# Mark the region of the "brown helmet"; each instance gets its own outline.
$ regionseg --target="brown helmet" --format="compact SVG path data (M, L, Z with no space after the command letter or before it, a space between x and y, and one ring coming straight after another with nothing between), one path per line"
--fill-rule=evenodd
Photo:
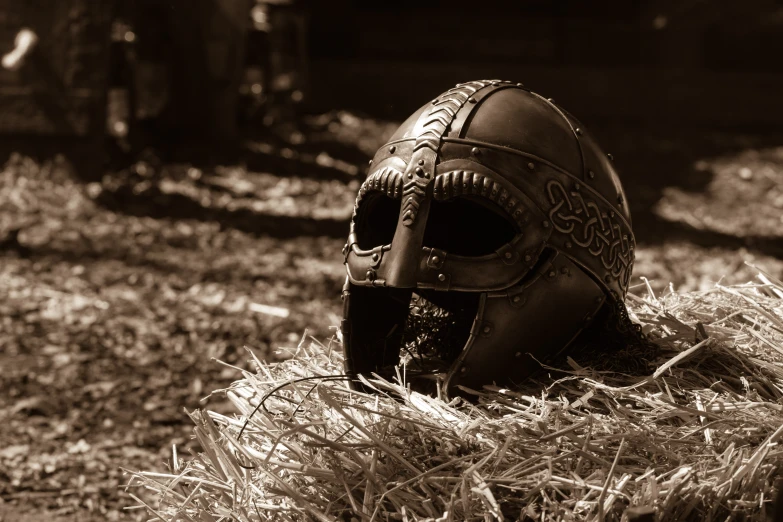
M406 380L440 382L447 396L457 394L457 386L479 389L484 384L512 385L525 379L540 366L533 358L541 361L565 350L590 323L605 303L614 304L625 297L634 260L634 239L625 195L611 161L576 119L552 102L518 84L502 81L475 81L457 85L414 113L373 157L367 178L358 193L349 238L344 251L347 270L342 328L346 371L350 376L378 374L391 378L404 355Z

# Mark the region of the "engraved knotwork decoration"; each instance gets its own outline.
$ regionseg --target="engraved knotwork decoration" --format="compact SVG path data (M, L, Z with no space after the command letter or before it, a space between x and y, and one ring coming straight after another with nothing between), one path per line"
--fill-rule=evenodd
M457 85L434 100L429 110L422 115L423 121L420 132L416 138L413 151L414 155L421 149L427 149L432 161L424 162L425 166L434 169L434 161L439 149L441 140L447 131L458 111L478 90L490 85L491 81L476 81ZM408 179L403 186L403 205L402 212L404 225L411 226L415 221L422 201L426 193L426 188L432 179L432 175L423 168L413 165L409 165L407 172Z
M625 223L618 218L613 209L606 210L607 205L602 202L586 197L576 190L568 191L559 180L550 180L547 184L547 195L552 206L549 212L549 218L555 230L568 236L573 243L584 248L593 256L599 259L611 277L618 280L624 292L627 290L633 263L633 239L631 231Z
M484 174L470 171L460 170L440 174L436 177L432 196L437 200L444 200L463 195L477 195L491 200L503 209L514 221L520 229L524 228L526 221L525 211L519 200L513 197L503 185Z

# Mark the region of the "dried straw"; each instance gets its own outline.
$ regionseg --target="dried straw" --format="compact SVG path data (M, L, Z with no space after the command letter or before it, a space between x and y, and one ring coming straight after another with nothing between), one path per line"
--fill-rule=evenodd
M604 369L607 359L620 360L625 354L598 355L589 361L568 359L565 369L516 391L491 387L474 392L476 405L459 399L449 403L410 391L403 385L375 378L367 383L380 393L370 395L350 390L341 375L343 358L336 341L325 346L314 341L302 342L285 362L270 364L255 358L258 373L247 372L225 392L241 414L228 416L211 410L190 413L203 452L183 461L174 451L171 473L133 472L129 485L152 489L155 505L143 504L154 518L168 521L349 520L368 522L391 520L627 520L648 506L659 520L765 520L783 459L779 443L783 429L783 283L762 272L759 284L714 288L705 292L629 298L629 311L660 348L648 365L635 373Z

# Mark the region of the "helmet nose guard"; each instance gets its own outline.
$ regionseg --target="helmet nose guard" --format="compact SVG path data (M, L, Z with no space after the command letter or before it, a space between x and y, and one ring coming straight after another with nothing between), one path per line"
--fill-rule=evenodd
M524 380L539 367L537 361L561 352L589 325L605 302L624 299L633 263L634 242L627 205L620 182L608 159L575 119L549 101L511 82L479 81L459 84L416 112L376 154L368 176L359 191L344 256L348 275L343 292L344 308L342 325L346 372L350 375L377 373L391 379L403 353L409 356L407 374L412 381L439 382L446 396L460 394L462 387L477 389L486 384L512 385ZM451 326L429 326L413 318L417 300L427 301L440 310L435 316L451 318ZM456 349L423 349L439 342ZM503 236L499 230L513 230L512 237ZM424 370L411 371L413 362ZM486 212L494 219L481 221ZM438 235L449 236L445 244ZM472 250L479 243L485 250Z

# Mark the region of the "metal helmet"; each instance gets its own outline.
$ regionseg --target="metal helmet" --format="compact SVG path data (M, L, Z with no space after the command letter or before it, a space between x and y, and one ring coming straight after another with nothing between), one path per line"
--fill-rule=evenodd
M617 305L626 295L633 264L635 243L626 199L610 155L605 155L579 122L558 105L520 85L505 81L475 81L456 85L414 113L376 153L356 201L348 242L344 249L347 278L343 291L344 309L342 328L346 372L352 376L378 374L391 377L404 357L406 378L438 382L446 396L459 394L458 385L478 390L484 384L512 385L528 378L541 365L537 363L563 351L588 327L604 305Z

